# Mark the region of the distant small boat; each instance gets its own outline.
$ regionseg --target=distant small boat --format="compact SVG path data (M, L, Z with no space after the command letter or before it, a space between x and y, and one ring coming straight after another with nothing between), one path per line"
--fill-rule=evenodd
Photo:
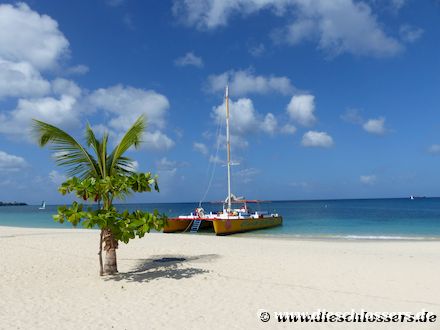
M420 199L424 199L428 197L424 196L417 196L411 195L410 198L411 200Z
M39 208L40 210L44 210L46 207L46 202L44 201L42 201L42 203L40 207Z

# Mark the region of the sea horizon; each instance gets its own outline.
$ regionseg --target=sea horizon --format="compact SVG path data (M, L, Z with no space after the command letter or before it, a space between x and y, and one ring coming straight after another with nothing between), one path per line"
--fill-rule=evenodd
M369 200L403 200L410 199L411 195L404 197L371 197L349 198L321 198L313 199L315 198L307 199L252 199L252 201L256 201L259 203L289 202L314 202L337 201L346 201ZM113 205L127 205L150 204L199 204L199 201L171 201L169 202L114 202ZM423 196L413 195L414 199L440 199L440 196ZM46 206L59 206L63 205L70 204L70 202L60 203L49 203L48 204L46 200ZM202 204L221 204L223 201L217 200L215 201L203 201ZM42 202L38 203L29 203L21 201L13 201L14 202L21 203L22 202L27 204L27 206L40 206ZM96 205L96 203L82 203L85 205ZM10 203L11 201L2 201ZM11 204L6 206L12 206Z

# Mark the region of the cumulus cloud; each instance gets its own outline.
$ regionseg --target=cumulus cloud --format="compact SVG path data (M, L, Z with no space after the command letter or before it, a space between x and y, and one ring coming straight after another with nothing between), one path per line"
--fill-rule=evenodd
M147 131L144 135L144 146L150 149L168 149L174 146L174 141L164 133L162 131L165 125L167 112L170 106L167 97L152 90L145 90L136 88L129 86L116 85L108 88L102 88L95 91L90 94L87 99L88 105L93 109L98 109L106 112L112 116L107 125L117 132L122 132L128 129L140 115L145 115L148 127Z
M264 118L263 123L262 121L261 127L263 131L270 134L274 134L276 132L278 125L277 119L275 117L272 113L268 113Z
M162 150L166 150L172 148L175 144L175 142L165 134L158 130L151 132L147 130L148 131L144 133L143 140L143 145L148 149Z
M281 129L281 133L286 134L295 134L296 130L297 130L296 127L290 124L285 124Z
M68 95L77 98L81 96L82 92L81 88L74 82L73 81L61 78L57 78L52 81L52 92L56 95Z
M311 126L316 122L316 118L314 114L315 108L314 96L308 94L306 95L296 95L292 97L287 107L287 112L292 119L296 121L300 124L304 126Z
M294 88L290 81L290 79L286 77L268 76L255 75L251 70L241 70L237 71L231 70L218 75L210 75L208 78L207 90L212 93L216 93L223 92L227 84L229 84L230 96L242 96L250 94L267 94L273 92L284 94L284 95L292 93Z
M75 110L76 101L74 97L67 95L63 95L59 98L49 97L30 99L19 99L16 109L15 109L7 113L0 114L0 133L8 134L18 137L25 137L30 138L30 135L25 133L31 126L31 121L33 118L47 122L53 125L65 128L79 126L78 111Z
M246 135L248 133L256 133L260 130L269 133L274 133L277 127L277 121L275 117L272 113L268 113L264 116L255 110L252 100L248 98L241 98L236 101L230 100L229 105L231 135L236 135L237 137ZM216 121L225 121L226 117L225 110L225 103L213 109L212 115ZM237 144L241 144L238 140Z
M18 171L23 168L27 166L27 163L23 157L18 156L6 153L7 152L1 151L0 152L0 172L11 172Z
M32 65L27 62L11 62L0 58L0 99L7 97L33 97L46 95L50 90L50 83L41 76L40 72L35 69Z
M208 152L208 147L203 143L198 142L194 142L193 145L194 150L195 150L200 153L204 155L207 155L209 151Z
M279 16L285 17L287 21L292 21L276 33L278 41L294 44L307 40L317 41L318 47L334 55L345 53L349 53L357 55L369 55L378 57L385 56L392 56L400 52L404 48L396 39L387 35L382 28L371 8L367 3L353 0L341 0L337 1L319 0L246 0L227 1L221 0L175 0L173 8L173 14L188 26L194 26L202 30L208 30L227 25L231 17L240 14L244 16L268 10Z
M183 56L179 58L177 58L174 62L176 66L184 67L185 66L192 66L200 68L202 68L204 65L203 61L201 57L197 56L192 52L188 52Z
M59 63L60 59L68 53L69 44L67 40L58 28L58 23L47 15L41 15L29 8L29 6L23 3L19 3L15 5L5 4L0 5L0 57L7 61L18 62L26 62L39 70L53 69Z
M363 124L363 129L367 132L372 134L381 135L385 134L386 132L385 123L385 119L384 117L380 117L376 119L370 119Z
M116 129L128 129L141 114L145 115L149 124L160 128L164 126L166 113L169 107L169 101L165 96L152 90L145 90L136 88L129 86L116 85L108 88L101 88L91 93L88 97L88 103L97 109L104 110L116 116L110 121L109 125Z
M377 179L376 175L361 175L360 178L361 183L368 185L372 185L375 184Z
M386 119L384 117L374 118L366 120L363 118L359 110L355 109L348 109L345 113L341 115L341 119L345 121L350 123L360 125L367 132L371 134L380 135L384 135L389 130L385 127L385 123Z
M332 147L334 143L332 137L325 132L313 131L307 131L303 136L302 141L302 145L305 147L318 147L327 148Z

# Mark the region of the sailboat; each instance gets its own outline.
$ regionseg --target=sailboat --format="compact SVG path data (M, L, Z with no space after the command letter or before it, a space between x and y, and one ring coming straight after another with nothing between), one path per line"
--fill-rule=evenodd
M251 211L249 204L260 202L255 200L247 200L242 197L237 197L231 193L231 163L229 112L229 91L227 85L225 93L226 119L227 166L227 198L222 202L223 206L222 211L206 213L200 204L190 215L183 215L173 218L168 219L163 231L166 233L187 231L196 232L201 228L212 228L217 235L225 235L272 227L282 225L283 219L281 215L264 211Z
M44 201L42 201L42 203L40 207L38 208L41 210L45 210L46 206L46 202Z

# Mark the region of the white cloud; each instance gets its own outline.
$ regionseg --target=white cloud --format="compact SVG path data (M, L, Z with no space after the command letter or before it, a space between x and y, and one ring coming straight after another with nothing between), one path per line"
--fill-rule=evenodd
M314 95L296 95L292 97L287 107L287 111L289 115L292 119L305 126L309 126L313 125L316 121L316 117L314 115L315 108Z
M234 149L243 149L248 147L249 143L247 139L250 135L262 133L271 134L278 133L278 121L274 114L270 113L263 114L256 111L253 104L252 100L248 98L241 98L236 101L230 100L229 102L231 147ZM225 110L225 103L221 104L220 106L214 107L211 114L215 122L224 122L226 117ZM219 134L217 142L223 148L226 144L226 138L223 134ZM287 128L291 130L291 127Z
M68 53L69 42L59 30L57 22L48 16L39 14L29 8L29 6L23 3L19 3L15 5L4 4L0 5L0 57L8 61L19 62L27 62L37 69L41 70L52 69L57 66L60 59Z
M241 98L236 101L230 100L229 102L230 122L231 132L237 134L244 134L259 128L259 124L257 118L257 116L252 100L247 98ZM225 108L225 102L223 104L213 109L213 115L217 123L220 119L223 123L226 119Z
M32 119L38 119L63 128L70 127L74 127L79 125L79 113L75 110L76 100L74 97L67 95L62 95L59 99L51 97L38 98L32 99L21 99L19 100L16 108L8 113L0 114L0 132L18 137L22 137L31 138L30 134L25 132L30 130Z
M297 131L296 127L290 124L286 124L281 128L281 132L284 134L295 134L296 130Z
M27 166L27 163L24 158L17 156L9 154L3 151L0 151L0 172L11 172L18 171L23 168Z
M438 144L434 144L432 145L428 148L428 152L432 154L440 154L440 145Z
M179 58L174 61L175 65L180 67L187 66L194 66L200 68L202 68L204 65L203 61L201 57L197 56L192 52L187 52L184 56Z
M99 89L90 94L87 99L88 104L92 109L98 109L103 110L111 115L108 125L118 133L121 133L130 128L137 118L141 115L145 115L147 123L147 130L143 138L145 147L149 149L163 150L171 148L175 144L173 140L161 131L165 126L167 112L169 108L169 101L165 96L152 90L145 90L127 86L117 85L107 88Z
M198 142L194 142L193 146L194 150L195 150L200 153L204 155L207 155L209 151L208 150L207 146L203 143Z
M282 42L286 42L293 45L299 44L300 42L311 39L316 36L316 30L315 22L311 19L298 19L298 20L289 25L284 31L282 30L275 31L276 33L272 35L276 38L276 41Z
M74 82L73 81L61 78L56 78L56 79L52 81L52 90L54 94L59 95L68 95L73 97L76 98L80 97L82 93L81 88Z
M201 30L212 29L227 25L230 17L240 15L245 16L265 10L270 10L279 16L283 16L292 23L279 31L278 37L291 44L296 44L304 40L316 40L320 48L334 55L345 53L349 53L357 55L386 56L392 56L400 52L403 48L399 42L385 33L369 5L365 2L350 0L329 1L325 0L237 0L233 1L217 0L175 0L172 12L188 26L195 26ZM402 1L395 0L396 4Z
M277 128L278 125L277 120L273 114L272 113L268 113L264 118L263 123L262 121L261 127L263 131L270 134L274 134L276 132Z
M53 170L49 173L49 177L52 182L57 185L60 185L67 180L67 177L59 172L55 170Z
M401 26L399 32L401 37L403 41L410 43L412 43L416 41L423 35L424 31L423 29L406 24Z
M241 70L237 71L231 70L218 75L210 75L208 78L208 83L207 90L212 93L216 93L223 92L227 84L229 83L229 91L231 96L242 96L253 93L257 94L267 94L273 92L284 94L284 95L292 93L294 89L293 85L291 83L289 78L283 77L254 75L252 71L248 70Z
M381 118L373 119L369 119L368 121L363 124L363 129L369 133L378 135L382 135L386 133L385 122L385 118L383 117L379 117Z
M151 132L147 130L144 134L143 141L143 145L148 149L162 150L166 150L172 148L175 144L175 142L165 134L158 130Z
M332 147L334 143L332 137L325 132L311 131L307 131L303 136L302 141L302 145L306 147L320 147L327 148Z
M165 96L152 90L147 90L139 89L129 86L116 85L108 88L102 88L94 91L88 97L88 102L93 108L104 110L116 116L110 121L109 125L116 129L120 129L127 130L140 115L145 115L149 126L162 128L164 126L166 113L169 108L169 101Z
M375 184L377 179L376 175L361 175L360 178L361 183L368 185L372 185Z
M0 58L0 99L7 97L14 97L29 96L31 97L42 96L46 94L50 91L50 83L42 77L40 73L30 64L26 62L13 62L4 60Z

